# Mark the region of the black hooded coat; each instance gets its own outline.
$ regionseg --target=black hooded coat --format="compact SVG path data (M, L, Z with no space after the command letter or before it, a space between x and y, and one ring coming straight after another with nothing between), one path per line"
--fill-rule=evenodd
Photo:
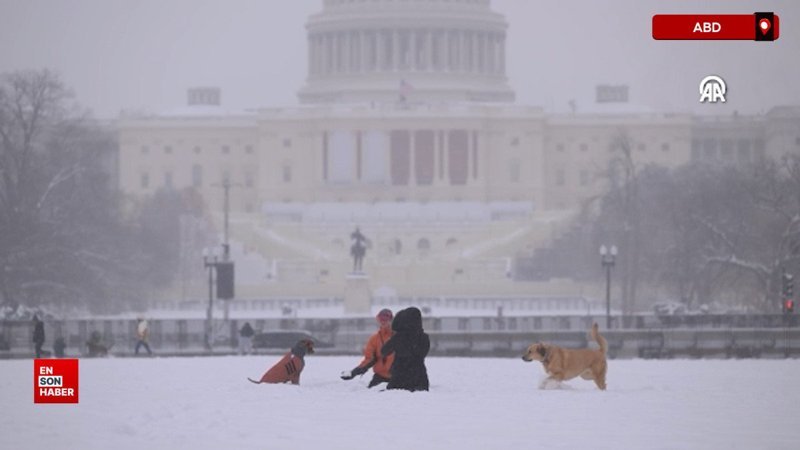
M381 352L384 357L394 352L395 356L391 369L391 377L386 389L403 389L411 391L428 390L430 385L424 360L430 350L430 342L429 337L422 328L422 318L420 310L415 307L410 307L397 313L392 323L394 334L382 347Z

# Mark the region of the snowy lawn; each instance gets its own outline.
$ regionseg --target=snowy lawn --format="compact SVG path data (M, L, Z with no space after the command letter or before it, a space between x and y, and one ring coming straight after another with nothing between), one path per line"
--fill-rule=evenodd
M575 379L556 389L538 390L543 375L541 364L510 359L427 358L432 391L414 393L365 389L369 375L346 382L338 378L339 371L352 368L360 358L310 355L299 386L250 384L245 377L258 377L277 360L277 356L115 359L84 359L80 361L80 404L72 405L33 404L32 360L0 361L0 449L287 449L512 449L535 448L560 449L596 448L609 449L791 449L800 448L800 360L709 360L675 361L611 360L609 365L608 392L597 391L593 382Z

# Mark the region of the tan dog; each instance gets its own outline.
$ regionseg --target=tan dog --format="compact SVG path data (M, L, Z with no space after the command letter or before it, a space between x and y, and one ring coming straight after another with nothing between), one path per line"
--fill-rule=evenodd
M598 388L602 390L606 390L606 377L607 367L606 356L608 344L605 338L599 334L597 323L593 323L591 334L600 346L600 349L569 349L545 343L536 343L529 346L526 352L522 357L524 361L529 362L534 360L542 362L544 369L548 376L539 386L543 389L549 379L564 381L580 376L587 380L594 380Z

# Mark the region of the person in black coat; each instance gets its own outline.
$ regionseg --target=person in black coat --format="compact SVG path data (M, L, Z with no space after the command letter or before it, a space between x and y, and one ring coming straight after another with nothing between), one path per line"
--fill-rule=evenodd
M43 352L42 347L44 343L45 339L45 334L43 322L39 319L38 315L34 315L33 318L34 325L34 329L33 333L32 340L35 345L35 354L37 359L41 357Z
M386 389L402 389L410 391L429 390L429 382L424 360L430 350L430 343L429 336L423 331L421 311L415 307L410 307L397 313L392 323L392 328L395 333L381 348L381 352L384 357L394 352L395 356L391 369L391 378Z

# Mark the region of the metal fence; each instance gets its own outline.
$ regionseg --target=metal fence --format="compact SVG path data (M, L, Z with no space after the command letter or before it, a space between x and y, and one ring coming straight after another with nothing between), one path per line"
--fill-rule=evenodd
M798 318L793 315L728 315L662 316L648 315L611 317L611 329L605 329L606 316L539 316L427 317L423 324L431 339L431 355L506 356L519 355L531 342L544 341L567 347L578 348L594 345L588 337L588 331L594 322L601 324L601 332L609 342L609 356L623 358L714 357L793 357L800 354L800 328ZM360 352L369 335L375 331L376 326L373 318L349 318L317 319L289 318L241 319L226 321L219 319L213 321L213 345L216 353L235 353L238 342L238 331L247 320L257 332L284 330L305 330L321 343L322 352L355 354ZM136 342L136 321L111 319L68 319L45 322L46 339L45 348L51 350L56 339L64 339L66 356L88 356L87 343L92 333L97 331L112 355L123 356L133 355ZM150 319L150 345L155 353L165 355L204 354L204 319ZM31 340L33 328L32 321L7 321L0 321L0 358L30 357L35 349Z

